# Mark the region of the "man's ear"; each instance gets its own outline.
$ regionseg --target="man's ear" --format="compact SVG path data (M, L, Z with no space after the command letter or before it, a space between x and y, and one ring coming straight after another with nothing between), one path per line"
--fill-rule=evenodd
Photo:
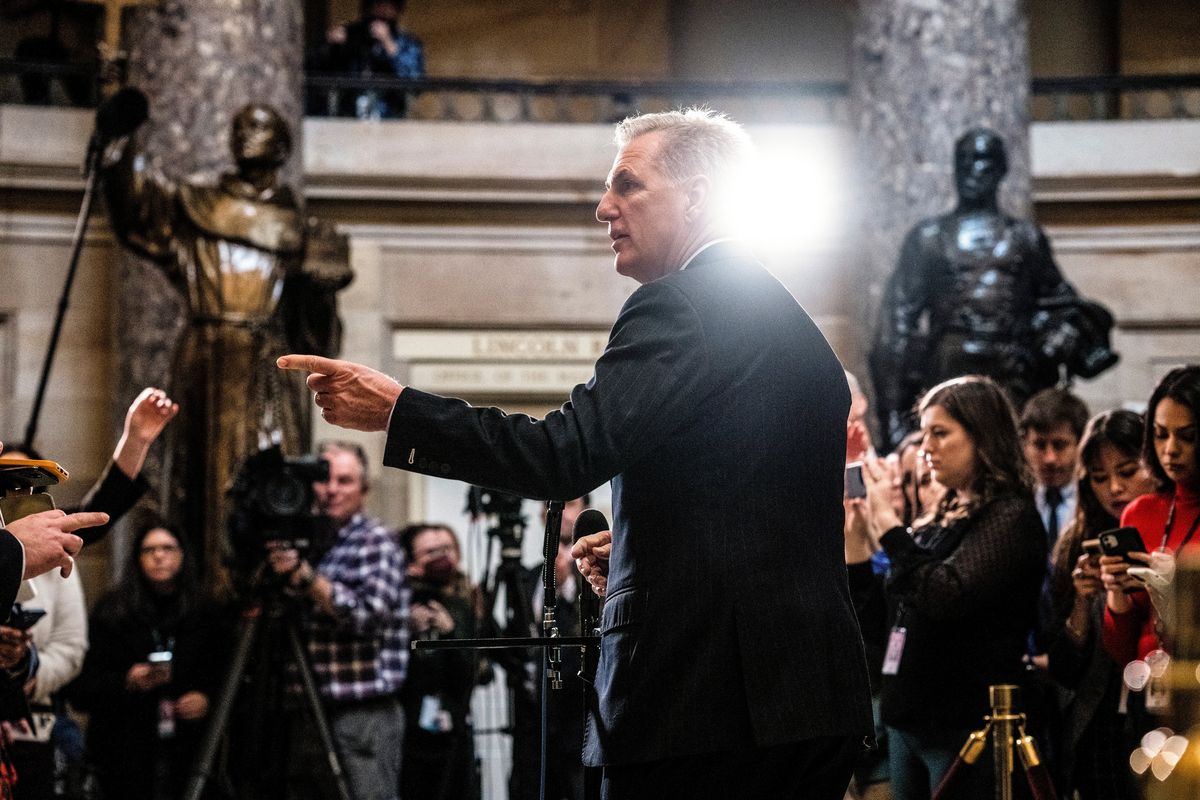
M707 175L695 175L685 183L685 213L689 221L694 221L703 217L709 209L709 202L712 185Z

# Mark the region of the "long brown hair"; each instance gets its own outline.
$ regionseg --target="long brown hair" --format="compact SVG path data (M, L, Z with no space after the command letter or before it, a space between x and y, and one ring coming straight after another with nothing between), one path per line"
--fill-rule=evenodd
M1174 482L1166 473L1159 460L1154 439L1154 420L1157 407L1163 399L1170 399L1188 408L1196 420L1200 420L1200 366L1189 365L1171 370L1157 385L1148 403L1142 450L1143 459L1156 479L1163 485L1164 491L1174 491ZM1196 455L1196 461L1200 462L1200 449Z
M1071 573L1082 552L1082 542L1118 525L1119 521L1102 505L1093 488L1089 472L1099 461L1102 448L1107 446L1134 460L1140 459L1146 419L1133 411L1118 409L1097 414L1087 423L1080 441L1076 468L1077 504L1074 518L1054 547L1052 559L1051 589L1055 607L1065 614L1074 596Z
M971 490L973 497L969 503L963 503L954 489L948 489L935 514L935 521L948 522L963 518L1001 494L1028 493L1032 482L1017 432L1015 411L1004 391L991 379L983 376L971 375L945 381L927 392L917 407L922 416L931 406L938 406L963 427L975 447L976 467Z

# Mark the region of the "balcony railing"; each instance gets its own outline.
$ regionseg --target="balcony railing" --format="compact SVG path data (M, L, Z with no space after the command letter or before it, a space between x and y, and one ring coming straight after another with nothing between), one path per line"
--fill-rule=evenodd
M370 116L377 110L372 97L392 98L391 106L406 105L404 116L411 119L497 122L594 123L615 121L635 111L652 111L691 105L707 105L730 113L734 118L751 123L845 123L849 118L849 87L845 82L684 81L492 80L449 78L402 79L382 76L366 77L311 73L305 79L307 113L320 117L335 113ZM1200 118L1200 74L1035 78L1031 87L1031 117L1036 121L1061 121ZM91 105L96 101L95 64L57 65L0 59L0 102L19 103L29 100L57 105ZM40 88L44 96L28 98L21 79L33 79L35 95Z
M1031 113L1035 121L1059 121L1133 119L1200 119L1200 74L1179 74L1175 75L1134 75L1067 78L1037 78L1032 81Z

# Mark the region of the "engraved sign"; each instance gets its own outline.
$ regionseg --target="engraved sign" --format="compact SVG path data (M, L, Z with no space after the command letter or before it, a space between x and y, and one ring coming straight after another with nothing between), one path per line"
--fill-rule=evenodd
M563 400L575 385L585 382L592 376L592 366L607 345L608 331L498 330L463 331L457 330L404 329L393 331L393 358L408 365L407 381L416 387L437 393L456 394L539 396Z

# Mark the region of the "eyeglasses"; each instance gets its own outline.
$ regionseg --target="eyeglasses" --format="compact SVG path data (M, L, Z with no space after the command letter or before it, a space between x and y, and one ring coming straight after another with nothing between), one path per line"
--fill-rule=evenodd
M161 545L153 545L143 546L140 550L140 554L144 556L149 556L158 553L171 554L180 552L181 548L177 545L173 544L163 544Z
M432 558L445 555L451 555L455 553L456 549L453 544L445 544L439 546L423 550L413 554L417 560L428 558Z

